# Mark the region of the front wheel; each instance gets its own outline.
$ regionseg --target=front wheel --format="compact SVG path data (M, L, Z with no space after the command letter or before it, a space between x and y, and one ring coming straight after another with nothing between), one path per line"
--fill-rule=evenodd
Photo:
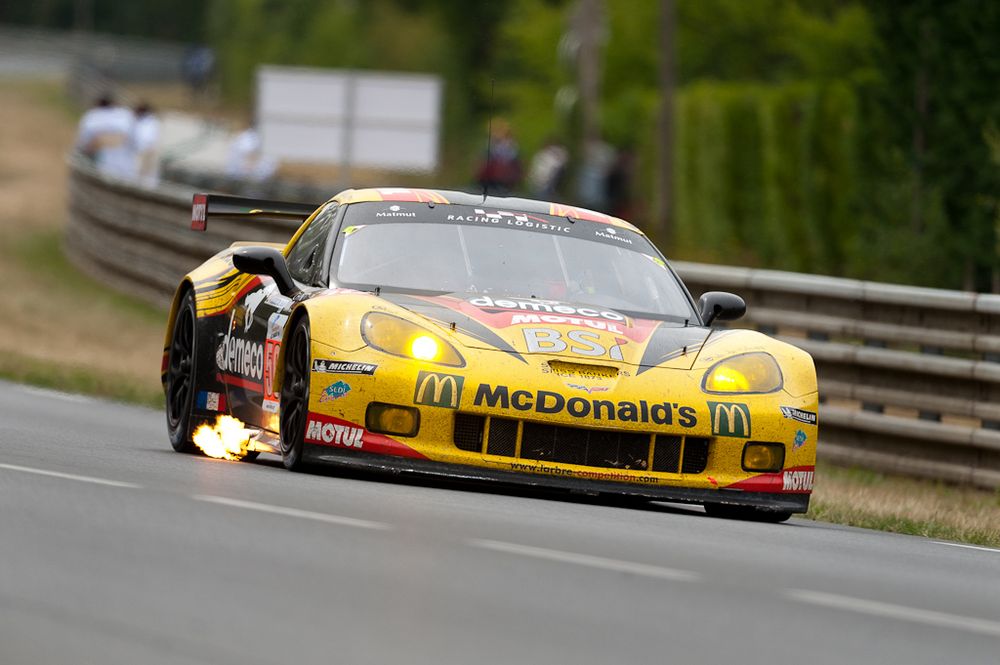
M196 362L197 340L195 305L193 291L188 290L181 301L174 324L168 354L168 363L166 381L165 407L169 439L174 450L178 452L194 452L196 448L192 440L192 418Z
M704 505L706 513L710 516L719 518L774 523L786 522L792 515L791 511L776 511L747 506L742 506L727 504L717 504L711 503Z
M284 377L282 383L280 402L280 439L283 464L289 470L300 470L304 467L303 457L304 441L308 416L310 381L310 332L308 319L302 316L294 327L284 360Z

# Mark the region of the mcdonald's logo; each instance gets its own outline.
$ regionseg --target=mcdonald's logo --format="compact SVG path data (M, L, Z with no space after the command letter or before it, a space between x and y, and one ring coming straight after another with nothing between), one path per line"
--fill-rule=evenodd
M751 437L751 418L749 409L746 404L739 403L717 402L707 402L711 417L713 435L746 438Z
M464 377L425 371L420 371L418 375L413 400L415 404L434 406L456 409L459 407L463 385Z

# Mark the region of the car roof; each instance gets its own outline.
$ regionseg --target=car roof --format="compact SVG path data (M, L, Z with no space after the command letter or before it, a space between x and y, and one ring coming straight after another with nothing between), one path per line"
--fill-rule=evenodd
M546 214L602 223L630 230L642 234L640 230L625 220L595 211L565 204L514 197L484 196L480 194L450 190L388 187L353 189L344 190L330 200L343 204L384 201L427 203L484 207L522 212Z

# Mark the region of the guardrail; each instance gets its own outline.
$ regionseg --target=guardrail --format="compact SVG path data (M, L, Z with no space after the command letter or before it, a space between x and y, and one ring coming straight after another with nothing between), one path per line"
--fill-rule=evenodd
M759 329L809 351L815 359L820 383L821 459L989 488L1000 488L1000 296L911 287L810 275L680 262L673 263L694 295L713 289L737 292L748 301L748 313L739 325ZM249 224L221 221L213 223L205 233L190 233L191 188L165 184L154 190L140 189L129 183L107 180L81 161L71 162L70 217L66 240L67 255L83 270L114 288L164 306L184 273L235 240L285 242L294 230L295 223L257 222Z

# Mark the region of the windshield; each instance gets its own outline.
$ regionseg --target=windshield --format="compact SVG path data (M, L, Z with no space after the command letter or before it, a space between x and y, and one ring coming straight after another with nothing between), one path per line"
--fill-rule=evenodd
M640 234L608 224L533 213L512 212L453 205L363 203L350 206L341 229L331 268L332 282L351 288L440 293L481 294L574 302L660 318L694 319L687 296L652 245Z

